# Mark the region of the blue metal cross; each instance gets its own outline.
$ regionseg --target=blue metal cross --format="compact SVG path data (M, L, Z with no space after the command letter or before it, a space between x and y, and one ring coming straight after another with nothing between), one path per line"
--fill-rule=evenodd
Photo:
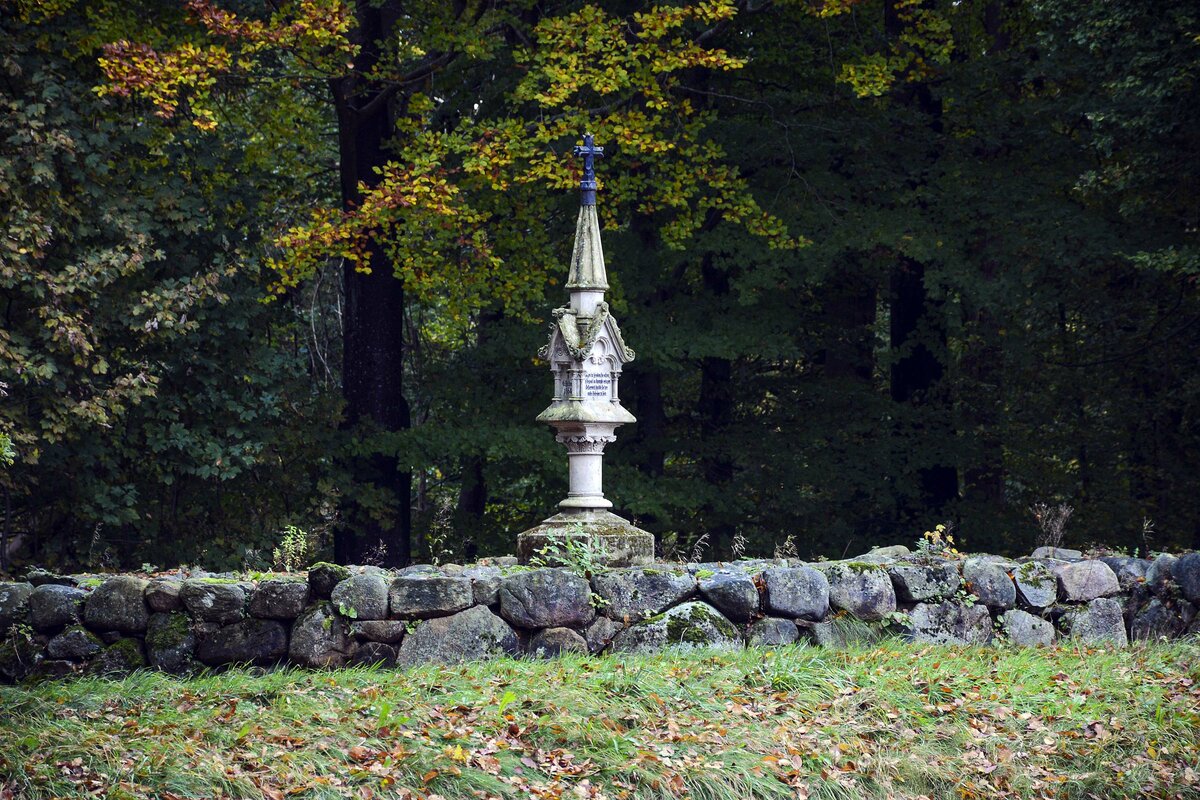
M584 174L580 184L582 205L595 205L597 185L595 178L594 165L594 158L603 156L604 148L594 146L593 134L584 134L583 139L585 144L573 147L573 155L584 157Z

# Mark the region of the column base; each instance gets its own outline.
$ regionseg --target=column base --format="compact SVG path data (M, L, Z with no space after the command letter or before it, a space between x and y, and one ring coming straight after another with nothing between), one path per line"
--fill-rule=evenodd
M563 542L569 541L589 546L593 549L592 558L595 563L613 567L645 565L654 562L654 542L653 535L634 526L624 519L608 511L591 509L587 510L564 510L518 536L517 551L519 563L528 564L531 559L537 557L553 565L555 561L553 551L562 549ZM548 548L552 551L546 553L538 552Z

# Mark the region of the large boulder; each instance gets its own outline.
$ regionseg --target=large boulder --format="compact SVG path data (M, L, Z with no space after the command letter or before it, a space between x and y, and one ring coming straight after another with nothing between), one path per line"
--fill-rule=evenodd
M1171 573L1178 558L1165 553L1155 557L1147 569L1146 578L1146 586L1154 593L1161 596L1165 595L1172 581Z
M747 635L747 642L750 646L759 647L775 647L795 643L799 638L799 630L794 620L774 617L767 617L759 620L750 626Z
M428 662L455 663L502 654L516 654L520 646L516 634L506 622L484 606L475 606L453 615L429 619L420 623L413 632L405 637L399 652L398 663L405 666Z
M153 613L149 620L145 639L146 653L150 665L160 670L174 674L185 674L197 666L194 657L196 638L187 615L181 612Z
M344 616L358 620L382 620L387 618L389 605L389 586L384 576L374 572L364 572L350 577L336 585L331 594L331 603Z
M1022 610L1013 609L1006 612L1003 616L1003 629L1012 643L1019 646L1049 646L1053 644L1055 632L1053 623Z
M311 586L307 581L282 579L270 579L259 582L250 595L249 612L254 617L266 619L293 620L301 614L307 605Z
M330 603L322 602L306 610L293 624L287 655L291 661L304 667L323 668L344 666L353 655L355 643L350 635L349 625Z
M106 580L87 597L84 606L84 622L90 629L98 631L117 631L128 634L142 633L146 630L149 615L144 596L148 581L130 576L115 576Z
M211 666L238 663L246 663L258 665L269 665L282 659L288 652L288 637L286 628L279 621L248 618L239 622L223 626L208 624L197 627L196 657L205 664Z
M467 578L414 573L397 577L392 581L389 592L389 602L392 615L410 619L427 619L455 614L474 605L474 592L471 580Z
M565 652L585 653L589 652L588 644L585 638L576 631L563 627L556 627L542 630L535 634L531 639L528 646L528 652L532 655L540 657L553 657Z
M599 605L605 615L615 619L632 621L660 613L684 600L696 591L696 580L685 571L644 567L630 567L605 570L592 575L591 582L592 591L600 598Z
M1057 599L1058 589L1058 580L1048 565L1040 561L1029 561L1017 567L1013 572L1018 600L1023 608L1040 611L1053 605Z
M151 612L160 613L167 613L181 609L183 605L180 595L183 581L170 579L155 579L150 581L145 591L145 600Z
M236 582L212 579L194 579L185 581L180 590L180 598L188 612L195 618L202 621L223 624L233 623L245 617L246 593L243 587Z
M1108 565L1113 571L1116 576L1122 592L1129 592L1144 583L1146 575L1150 562L1143 559L1125 556L1109 556L1098 559Z
M53 659L60 659L81 660L90 658L98 653L103 649L103 645L99 638L81 626L76 625L68 628L50 640L46 646L47 654Z
M1172 639L1181 634L1185 627L1184 620L1178 610L1168 606L1155 597L1133 617L1130 627L1131 638L1136 641L1156 641L1162 638Z
M723 570L712 574L698 575L700 592L704 600L715 607L727 618L736 623L747 623L758 615L760 610L760 597L758 589L752 577L744 573L727 570Z
M12 626L28 624L29 620L29 599L34 589L33 585L27 582L0 582L0 640L4 637Z
M1108 565L1098 559L1068 563L1055 564L1052 568L1058 580L1060 599L1069 602L1088 602L1097 598L1118 594L1120 587L1116 575Z
M787 568L771 568L763 571L762 578L765 588L765 607L770 614L814 621L824 618L829 611L830 601L830 583L825 574L809 566L799 566ZM887 573L879 572L886 578Z
M992 637L992 621L986 606L982 604L966 606L947 601L936 604L917 604L910 613L910 637L913 641L941 644L956 644L963 645L988 643Z
M500 587L500 611L503 618L512 624L522 628L531 629L554 627L581 627L587 625L595 615L588 581L584 578L561 569L548 568L516 573L506 577Z
M950 597L957 591L962 581L956 562L944 560L934 564L920 564L900 563L889 565L887 569L899 601L907 603L926 602Z
M82 615L82 605L87 595L86 591L70 586L55 584L43 584L33 589L29 596L29 615L32 627L39 631L51 631L79 623Z
M1184 597L1191 603L1200 604L1200 553L1190 553L1181 557L1172 565L1171 574L1173 579L1180 589Z
M1110 598L1098 598L1089 602L1086 607L1069 611L1062 619L1062 623L1072 639L1095 644L1110 643L1122 647L1128 644L1128 640L1121 607L1117 600Z
M897 604L895 591L885 566L861 562L829 562L814 564L829 580L829 601L832 608L845 611L859 619L870 621L881 620L888 614L896 610Z
M1006 565L971 556L963 564L963 577L969 591L975 595L986 607L1004 610L1014 608L1016 601L1016 588L1006 569Z
M694 601L677 606L660 615L631 625L615 636L610 647L616 652L656 652L668 648L708 648L733 649L742 647L742 641L735 626L712 607L702 602Z

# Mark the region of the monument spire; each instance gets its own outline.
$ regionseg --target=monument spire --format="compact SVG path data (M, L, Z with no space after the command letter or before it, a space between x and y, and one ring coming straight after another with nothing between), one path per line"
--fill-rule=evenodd
M556 440L567 448L569 484L568 496L559 503L560 512L518 536L518 554L524 563L555 543L572 540L595 546L598 559L614 565L647 563L653 559L653 536L607 510L613 506L604 496L602 486L603 453L606 445L616 440L615 428L637 421L621 404L617 388L622 367L636 356L625 342L603 296L608 287L596 207L595 158L603 155L603 148L596 146L590 133L572 151L584 159L580 207L568 280L570 306L554 309L550 340L538 353L549 362L554 381L552 403L536 418L556 430Z
M581 204L578 216L572 257L566 289L597 290L601 293L609 288L607 280L596 207L597 184L594 169L594 159L603 156L603 147L595 147L593 135L584 134L584 145L573 147L573 154L584 158L584 173L580 183Z

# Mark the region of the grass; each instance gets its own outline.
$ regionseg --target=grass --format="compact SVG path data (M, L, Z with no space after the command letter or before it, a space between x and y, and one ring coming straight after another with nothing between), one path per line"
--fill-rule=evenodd
M330 672L234 670L185 681L141 672L123 680L87 679L0 690L0 797L235 798L433 797L638 798L688 797L703 800L759 798L1038 798L1200 797L1200 643L1196 640L1118 650L913 647L888 641L873 649L825 650L808 647L553 660L507 660L403 671L363 669Z

